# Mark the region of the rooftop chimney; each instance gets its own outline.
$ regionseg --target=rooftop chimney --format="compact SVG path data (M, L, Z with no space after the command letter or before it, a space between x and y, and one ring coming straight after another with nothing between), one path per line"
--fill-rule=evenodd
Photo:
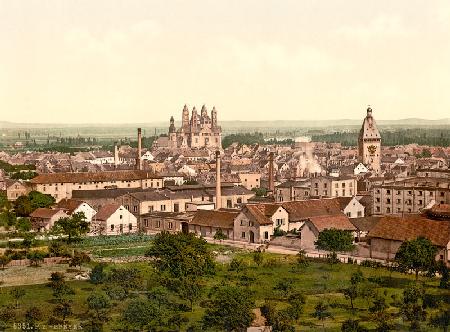
M221 207L221 180L220 161L220 152L218 151L216 151L216 196L216 208L218 211Z
M142 137L141 128L138 128L138 143L137 152L136 167L138 170L142 170L142 150Z
M269 157L269 191L274 192L274 171L273 164L274 160L273 159L274 153L272 152L270 152Z

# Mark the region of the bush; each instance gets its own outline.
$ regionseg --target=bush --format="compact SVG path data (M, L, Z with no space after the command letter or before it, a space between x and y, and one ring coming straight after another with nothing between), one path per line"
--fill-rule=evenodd
M235 258L233 258L229 265L229 266L228 270L231 271L236 272L240 272L244 270L247 266L245 262L241 259Z
M383 266L380 262L373 261L369 260L363 260L360 265L364 267L377 268L379 268Z
M274 230L273 236L277 237L278 236L282 236L286 235L286 233L283 229L282 231L279 225L278 228L277 226Z

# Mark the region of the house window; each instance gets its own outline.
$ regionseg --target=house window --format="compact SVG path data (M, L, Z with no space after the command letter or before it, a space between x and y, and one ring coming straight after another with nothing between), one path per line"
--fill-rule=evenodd
M351 212L347 212L346 214L348 218L349 217L350 219L351 215Z
M145 228L146 227L148 227L148 219L144 219Z
M173 227L173 222L168 222L168 229L172 229Z
M242 203L242 198L237 198L237 203L240 204Z
M376 211L379 212L380 212L380 206L376 206Z
M443 197L444 197L444 192L440 192L440 196Z
M123 224L120 224L120 233L123 233Z
M133 208L133 211L136 212L138 211L138 207L136 204Z
M265 231L264 234L264 239L267 239L265 240L269 239L269 235L267 231Z
M388 194L390 194L390 190L389 189L385 192Z
M391 202L392 201L388 198L386 201L387 204L390 204Z
M400 204L401 203L401 199L397 199L397 204Z
M402 193L399 191L397 191L397 195L400 195Z
M113 223L110 227L110 230L113 231L114 231L114 225Z
M241 233L241 238L246 238L246 233L244 232Z
M386 213L390 213L391 211L389 207L387 208L386 209Z
M342 183L342 188L345 188L345 183L346 182Z
M123 215L120 215L119 218L122 219L123 219Z
M131 230L132 232L132 228L133 228L131 223L129 223L129 228L128 226L130 232Z
M358 211L357 214L358 217L362 217L362 211Z
M245 226L245 221L243 220L240 221L240 226Z
M174 212L179 212L179 203L175 203L174 206Z
M227 208L232 208L232 201L233 200L229 199L227 201Z
M129 205L125 205L125 207L128 211L129 209Z
M155 228L160 228L161 224L160 220L157 220L155 223Z
M154 211L154 207L151 205L152 206L148 206L148 212L153 212Z
M342 189L342 196L345 196L345 189Z
M166 205L161 205L160 208L161 211L166 211Z
M324 190L323 193L324 196L327 196L327 190Z
M276 225L279 226L284 225L284 219L280 218L282 219L276 219Z

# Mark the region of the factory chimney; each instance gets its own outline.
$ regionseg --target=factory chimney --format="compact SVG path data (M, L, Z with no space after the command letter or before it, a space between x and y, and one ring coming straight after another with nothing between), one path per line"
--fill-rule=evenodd
M221 183L220 156L220 151L216 151L216 208L218 211L221 207Z
M119 163L119 152L117 142L115 142L114 149L114 163L115 167L117 167Z
M273 166L274 160L274 153L272 152L270 152L269 157L269 171L268 169L269 175L269 190L272 194L274 191L274 170Z
M138 140L137 144L138 144L137 148L137 152L136 167L138 170L142 170L142 135L141 128L138 128Z

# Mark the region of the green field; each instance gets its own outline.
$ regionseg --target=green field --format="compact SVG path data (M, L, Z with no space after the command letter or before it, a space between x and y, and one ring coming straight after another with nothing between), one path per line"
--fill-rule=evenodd
M227 247L214 245L209 247L216 252L221 251L245 262L239 272L229 270L229 263L223 262L217 264L216 275L202 278L205 288L201 299L195 302L192 313L189 309L182 312L182 316L187 318L188 322L184 323L181 330L186 330L190 325L194 332L207 306L207 295L214 287L226 284L238 285L251 291L255 300L256 307L262 306L266 300L272 301L280 308L286 307L288 303L274 286L283 280L293 286L291 291L299 291L306 295L306 302L297 327L297 331L322 330L321 322L311 316L317 303L323 301L328 304L333 317L325 320L325 331L339 331L343 321L351 317L359 319L362 325L372 330L376 327L367 308L372 303L370 298L356 298L354 313L350 308L350 303L341 292L343 288L348 287L351 274L360 268L366 280L363 285L371 289L369 293L383 295L389 304L388 312L393 316L391 321L397 331L409 331L409 324L403 320L399 313L398 303L401 299L403 290L409 283L414 283L414 276L391 272L384 268L375 269L348 264L329 265L325 262L313 261L306 267L298 267L295 256L278 255L265 253L263 262L259 267L254 263L251 253L233 250ZM106 269L110 270L115 267L137 267L142 275L142 281L139 287L129 294L127 299L113 301L108 314L110 318L104 326L104 331L110 331L121 324L122 312L132 298L141 297L146 298L145 292L159 285L158 275L149 263L130 263L126 264L109 264ZM46 324L56 303L52 296L52 290L46 285L22 286L26 293L20 301L20 309L14 309L16 317L6 324L13 331L12 322L25 322L24 314L27 308L35 306L45 312L41 324ZM87 281L71 281L67 283L75 290L75 295L69 296L72 301L73 313L68 320L71 324L79 324L85 320L87 310L86 299L94 290L107 290L111 285L107 283L95 285ZM432 304L442 300L449 302L450 291L438 289L439 279L420 278L418 283L423 284L430 303L428 313L436 311ZM3 287L0 293L0 306L13 305L14 301L9 294L11 288ZM188 303L175 294L170 293L170 300L174 305L186 307ZM424 321L422 328L427 331L439 331L430 327ZM138 250L132 247L126 252Z

